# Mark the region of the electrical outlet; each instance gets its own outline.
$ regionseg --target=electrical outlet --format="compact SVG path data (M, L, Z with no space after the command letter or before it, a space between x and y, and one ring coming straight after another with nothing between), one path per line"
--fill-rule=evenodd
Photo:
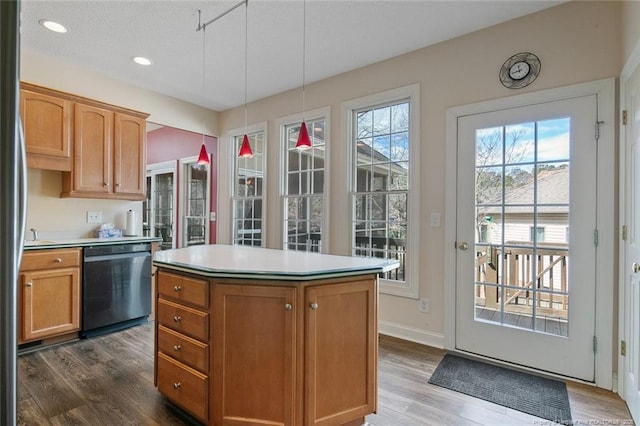
M87 223L101 223L102 221L102 212L91 211L87 211Z
M430 307L430 300L426 298L424 299L420 299L419 302L419 311L423 313L429 313Z

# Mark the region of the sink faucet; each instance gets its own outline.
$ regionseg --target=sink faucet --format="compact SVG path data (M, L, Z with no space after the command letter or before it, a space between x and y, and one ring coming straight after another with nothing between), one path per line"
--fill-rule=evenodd
M33 240L36 241L38 240L38 232L35 228L31 228L30 231L32 232L33 236Z

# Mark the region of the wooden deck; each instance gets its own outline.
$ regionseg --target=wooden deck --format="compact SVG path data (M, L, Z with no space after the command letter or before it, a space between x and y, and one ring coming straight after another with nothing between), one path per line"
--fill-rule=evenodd
M181 416L153 387L153 325L147 324L108 335L75 342L22 355L18 358L18 425L89 425L93 426L132 425L191 425L195 422ZM480 425L549 425L545 420L430 384L426 382L446 352L441 350L381 335L379 348L378 413L366 417L369 426ZM616 394L590 386L569 382L568 387L573 419L581 424L633 424L625 404Z

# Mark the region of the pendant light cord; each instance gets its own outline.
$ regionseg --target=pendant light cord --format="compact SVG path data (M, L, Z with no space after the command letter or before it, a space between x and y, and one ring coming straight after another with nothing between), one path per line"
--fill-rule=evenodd
M302 113L303 117L302 118L302 122L304 122L305 104L305 88L306 66L306 0L303 0L303 24L302 47L302 54L303 58L302 63Z
M245 4L245 40L244 73L244 95L245 135L247 131L248 116L247 101L248 73L248 0L247 0Z
M205 108L205 98L206 78L205 67L206 59L205 61L206 53L206 28L204 25L202 28L203 39L202 46L202 107ZM203 114L202 125L202 143L205 144L205 119ZM201 12L199 10L199 15Z

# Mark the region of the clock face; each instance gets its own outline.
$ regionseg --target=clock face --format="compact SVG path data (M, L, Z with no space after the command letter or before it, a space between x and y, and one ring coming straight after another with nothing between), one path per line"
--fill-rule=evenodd
M527 62L521 61L512 65L509 71L509 76L514 80L521 80L526 77L529 73L531 69L530 65Z
M516 89L522 88L527 86L535 80L539 74L541 69L541 63L538 57L532 53L524 52L514 55L505 61L500 70L499 77L502 84L507 88Z

